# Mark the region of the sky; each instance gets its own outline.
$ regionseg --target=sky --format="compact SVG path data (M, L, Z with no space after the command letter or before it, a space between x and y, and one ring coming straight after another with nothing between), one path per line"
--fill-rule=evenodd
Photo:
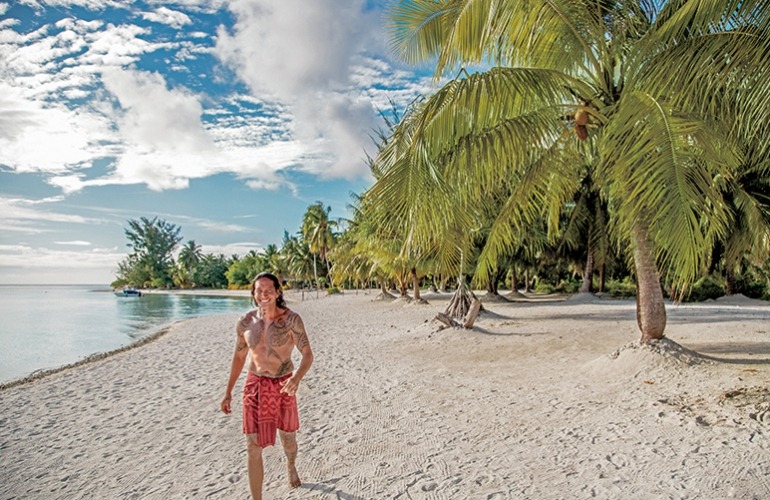
M284 233L296 234L308 205L320 201L331 208L331 218L349 217L350 193L362 194L373 182L365 159L377 150L370 136L383 125L379 113L435 90L431 69L402 65L389 46L385 20L386 1L342 0L22 0L0 3L0 284L110 284L118 265L130 251L125 233L129 220L156 217L181 227L182 245L192 239L208 254L240 255L282 242Z

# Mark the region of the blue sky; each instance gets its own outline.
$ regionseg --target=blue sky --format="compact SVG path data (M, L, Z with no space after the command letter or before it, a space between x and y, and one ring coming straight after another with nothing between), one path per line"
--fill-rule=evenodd
M243 254L271 243L280 245L285 230L295 234L308 205L318 200L332 208L331 217L347 217L350 192L362 193L371 183L364 152L374 153L370 132L380 125L377 109L389 109L389 99L401 106L434 88L428 67L420 70L399 64L389 48L383 20L384 1L338 0L187 0L165 1L86 0L22 0L0 4L0 283L109 283L128 250L124 231L127 220L155 216L180 226L184 241L195 240L206 253Z

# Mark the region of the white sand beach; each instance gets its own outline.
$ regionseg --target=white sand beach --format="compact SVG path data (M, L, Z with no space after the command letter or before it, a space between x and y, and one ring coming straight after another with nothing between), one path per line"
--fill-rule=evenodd
M377 292L289 300L289 306L303 316L315 353L315 363L300 389L299 471L304 485L294 491L287 488L281 447L266 448L265 496L270 499L621 499L770 498L770 305L741 297L695 305L668 306L667 337L688 350L638 346L634 301L576 297L563 301L487 302L473 330L444 329L432 318L446 307L449 294L426 293L429 306L372 300ZM179 322L157 340L112 356L0 391L0 499L249 499L239 400L230 417L219 412L219 403L227 380L237 314Z

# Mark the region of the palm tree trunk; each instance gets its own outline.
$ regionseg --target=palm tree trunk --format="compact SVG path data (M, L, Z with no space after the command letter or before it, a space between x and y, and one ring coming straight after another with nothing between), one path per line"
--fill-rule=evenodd
M319 287L318 276L317 271L316 256L317 255L313 254L313 263L316 292L316 298L318 298L319 292Z
M589 248L583 275L583 281L579 293L592 293L592 281L593 275L594 261L593 254Z
M637 294L636 298L637 312L637 322L641 332L641 343L647 343L663 338L666 323L666 310L659 275L651 248L651 243L646 229L640 224L634 228L632 234L633 254L637 280Z
M413 300L417 302L421 301L420 290L420 285L419 280L417 274L416 268L412 267L411 271L413 287Z
M599 292L603 293L605 291L606 271L606 264L602 264L600 267L599 274Z
M726 296L733 296L736 292L736 274L732 268L728 268L726 272L726 276L725 293Z

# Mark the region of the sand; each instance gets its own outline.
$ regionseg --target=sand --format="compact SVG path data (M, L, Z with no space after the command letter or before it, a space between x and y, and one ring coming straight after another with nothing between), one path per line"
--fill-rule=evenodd
M488 302L473 331L444 329L432 318L448 304L448 294L426 293L428 305L372 300L377 292L288 300L304 318L317 359L300 389L299 471L304 485L295 491L287 487L281 447L266 448L266 499L395 499L770 498L770 305L740 297L696 305L668 305L667 341L655 347L638 346L633 301L576 297L569 300ZM0 499L96 499L249 498L239 401L230 417L217 410L227 379L237 314L178 322L152 343L0 391Z

